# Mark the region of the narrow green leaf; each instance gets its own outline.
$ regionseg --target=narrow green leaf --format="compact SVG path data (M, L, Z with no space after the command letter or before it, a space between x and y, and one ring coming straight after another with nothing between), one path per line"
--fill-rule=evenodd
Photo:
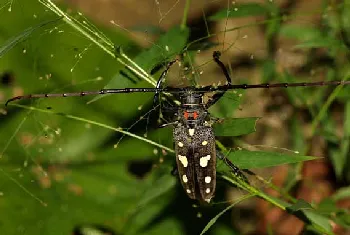
M288 207L287 206L287 210L291 211L293 213L297 211L308 209L312 209L314 208L310 205L311 204L302 199L298 199L297 202Z
M312 27L300 27L300 25L287 25L282 27L280 31L280 35L289 38L298 39L302 43L300 43L293 47L296 48L345 48L345 47L341 42L341 41L330 36L326 35L323 34L319 29Z
M242 197L235 202L230 205L219 213L212 219L210 220L203 230L202 229L201 235L205 234L216 222L223 214L229 210L242 201L243 201L255 195L250 194Z
M307 202L300 201L295 204L295 206L274 196L268 195L258 190L254 190L254 194L266 200L276 206L280 208L289 212L299 218L306 223L311 225L312 229L320 233L329 235L333 234L330 228L329 219L326 217L321 215L309 206ZM221 215L221 213L210 221L206 227L206 232L208 227L213 225L217 219L217 217ZM229 182L232 182L229 177L223 176L222 177ZM253 188L253 186L247 189L250 193ZM288 208L292 208L295 210L286 209ZM226 209L222 212L224 213ZM311 209L304 209L309 208Z
M326 234L333 234L332 231L329 218L326 217L320 214L307 202L301 199L297 201L297 202L290 206L286 208L288 212L294 214L305 221L307 221L319 230L324 230L322 231Z
M330 224L330 219L317 213L314 211L303 210L304 215L306 216L314 226L324 230L323 232L326 234L333 234L331 225Z
M248 3L244 4L233 4L230 10L225 9L218 12L210 17L208 18L211 20L219 20L229 18L234 18L252 16L258 16L268 14L269 12L268 10L264 5L256 3Z
M297 117L298 114L295 114L292 120L291 127L291 132L294 137L295 135L295 138L293 140L293 149L298 149L299 151L299 152L303 153L307 151L307 146L306 148L307 142L305 136L303 132L303 127L301 121Z
M274 60L272 59L266 59L265 61L264 59L263 66L263 82L268 82L276 76L276 64Z
M242 118L224 119L220 120L215 123L213 127L214 127L215 136L237 136L246 135L255 132L256 130L255 125L256 127L256 123L259 118L253 117L251 118Z
M306 41L302 43L298 44L292 48L299 49L300 49L307 48L305 49L312 48L328 48L335 47L340 49L340 45L339 43L340 41L325 39L317 39L319 40Z
M48 25L53 24L57 22L63 18L56 18L58 19L50 20L46 21L39 24L35 26L30 27L25 30L18 35L11 38L7 41L0 47L0 58L7 52L19 43L28 38L31 34L37 30L42 28Z
M270 167L280 165L312 160L318 159L319 158L308 156L293 155L273 152L253 151L240 150L229 153L228 157L231 159L234 164L238 165L242 169Z
M349 157L350 141L350 101L346 102L344 117L344 134L340 145L340 149L335 149L331 151L331 153L330 158L334 167L334 170L336 175L338 179L342 179L344 174L346 170L348 158Z
M350 14L349 1L345 0L347 1L343 1L344 7L342 7L341 12L341 20L340 18L341 30L342 40L345 46L349 47L350 40L349 42L350 36Z
M279 7L276 3L275 1L267 1L267 3L266 7L268 8L269 14L270 15L269 20L267 24L266 36L269 41L275 36L279 30L281 26L280 8Z
M297 25L291 25L287 24L282 27L281 28L279 32L280 36L291 38L303 41L308 41L322 38L322 34L320 30L317 28L313 27L309 27Z
M348 101L349 102L346 102L345 110L345 114L344 121L345 119L344 130L344 134L348 139L350 136L350 101Z

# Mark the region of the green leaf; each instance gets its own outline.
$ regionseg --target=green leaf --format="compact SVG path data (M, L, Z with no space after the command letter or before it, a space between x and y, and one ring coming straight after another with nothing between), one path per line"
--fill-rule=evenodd
M344 132L344 136L347 138L349 138L350 136L350 101L349 101L347 102L346 103L346 109L344 118L345 118Z
M147 99L140 95L140 101L134 100L138 96L127 95L108 97L102 101L86 106L89 97L82 97L63 99L40 99L33 101L22 101L32 104L33 111L22 110L18 107L12 106L7 109L9 115L0 122L0 151L2 155L0 173L1 209L10 212L1 216L0 232L7 234L72 234L72 229L79 224L106 224L118 233L122 231L130 215L140 201L147 204L153 200L145 201L145 195L150 199L152 195L144 194L150 187L150 181L155 178L157 170L152 170L144 178L139 179L129 171L130 160L143 158L150 161L159 157L154 154L155 147L147 143L125 136L119 143L120 148L113 147L122 136L116 131L92 124L86 121L78 122L65 117L79 116L85 117L98 123L116 128L120 127L128 127L138 121L145 110L138 110L137 107L145 103ZM19 35L17 46L10 48L7 54L1 58L1 69L14 71L16 76L15 86L27 93L55 92L64 92L86 90L98 90L104 86L105 80L115 75L121 66L104 52L66 24L61 24L51 31L46 27L38 28L35 34L29 26L53 17L38 1L24 1L15 5L18 12L1 12L5 19L0 22L0 38L2 46L14 35L26 28L27 35ZM91 28L95 30L102 30L118 45L131 44L131 40L114 30ZM167 206L172 197L168 195L156 207L153 217L146 213L143 218L153 219ZM154 138L152 130L147 130L148 139L155 138L158 142L164 139L169 142L168 134L159 133ZM143 135L146 128L136 128L129 131L133 133ZM46 74L52 74L54 79L37 79ZM13 87L10 87L6 98L13 95ZM35 108L60 114L40 112L34 111ZM22 138L31 140L31 144L25 145ZM49 205L44 207L38 200ZM12 220L19 213L16 221ZM28 37L23 43L24 36ZM52 110L44 109L49 106ZM14 46L15 40L11 39Z
M275 37L281 26L280 8L279 7L275 1L268 1L266 5L266 6L268 9L270 15L269 20L267 24L266 36L269 41Z
M337 213L335 220L335 222L341 226L346 227L344 228L350 229L350 215L348 211L344 211L344 212Z
M220 118L230 118L234 115L234 111L239 107L243 95L242 95L244 91L240 90L236 91L227 91L215 104L210 107L208 111L213 117Z
M0 58L10 50L18 44L26 39L33 33L38 30L43 28L49 25L53 25L62 19L63 18L55 18L57 19L49 20L45 21L35 26L30 27L25 30L18 35L11 38L3 44L0 48Z
M340 149L335 149L331 151L330 159L331 159L334 169L336 175L339 180L343 179L344 175L342 174L346 174L347 162L349 158L350 140L350 102L346 102L344 117L345 122L344 125L344 134L340 145Z
M223 214L229 210L231 210L236 203L234 203L230 205L223 210L213 218L212 218L202 231L200 235L202 235L206 233L217 221Z
M173 235L184 234L183 227L182 229L182 224L180 224L176 218L172 218L166 219L168 218L162 218L158 223L154 224L151 225L153 226L149 226L149 229L142 233L138 233L136 234L147 235L159 235L166 234Z
M151 224L153 220L155 220L168 205L174 198L172 197L176 194L172 193L173 194L167 193L169 194L163 195L156 200L150 201L145 207L139 208L135 214L133 213L129 221L125 225L125 233L123 234L140 234L142 230L145 230L149 224Z
M228 157L232 162L238 166L243 169L258 168L262 168L275 166L279 165L288 164L306 161L318 159L319 158L308 156L292 155L288 154L271 152L253 151L240 150L238 151L234 151L229 153Z
M317 211L321 214L331 216L332 213L337 213L335 212L339 211L339 207L338 209L336 203L333 199L334 198L324 198L317 206Z
M331 35L323 34L318 28L312 27L308 27L297 25L286 25L282 27L281 26L280 35L282 36L299 40L302 42L293 47L296 48L339 48L337 49L344 48L345 50L345 46L341 43L341 41L330 36Z
M299 152L303 153L307 151L307 142L305 136L303 132L303 126L301 122L297 117L298 114L295 114L292 120L291 126L291 129L292 135L296 137L293 140L293 149L298 149L299 151Z
M302 199L298 199L297 202L288 207L287 206L287 210L291 211L292 213L302 210L309 209L313 209L313 208L309 203Z
M268 9L263 5L256 3L247 3L245 4L233 4L229 11L226 9L220 11L209 17L210 20L219 20L229 18L234 18L252 16L256 16L265 15L269 13Z
M168 31L163 35L162 35L156 43L152 44L153 46L147 50L145 50L131 60L147 73L149 74L154 67L171 59L175 56L181 53L187 43L189 35L189 29L187 28L182 29L178 26L175 26ZM131 72L125 68L122 71L126 74L122 74L120 70L116 73L104 88L105 89L121 88L125 88L125 84L124 80L128 79L124 76L126 75L135 81L139 81L141 79ZM122 52L122 48L117 48L116 53L117 57L120 57ZM102 96L97 96L88 103L94 102L102 98ZM138 85L143 87L149 85L145 83L139 83ZM154 79L153 77L152 83L155 85L158 78ZM134 68L134 66L130 65L130 61L126 63ZM127 87L135 87L133 85ZM147 95L150 97L150 94Z
M329 234L333 234L332 229L332 227L330 223L330 219L317 213L314 211L308 211L303 210L303 212L306 217L310 222L313 225L318 227L324 231L324 233Z
M99 235L114 234L114 232L106 227L97 225L81 225L83 226L79 226L79 228L76 228L79 233L79 234L84 235Z
M319 28L302 26L298 25L287 24L283 26L282 26L279 32L280 35L285 37L290 38L296 39L302 41L309 41L322 38L322 34L320 30L318 29Z
M327 234L333 234L332 231L329 218L326 217L320 214L307 202L301 199L300 198L297 202L291 205L286 208L288 212L294 214L300 218L304 218L305 216L305 219L309 220L310 224L311 224L317 227L322 230Z
M211 233L217 235L239 235L242 234L238 231L235 231L238 229L233 230L230 225L228 225L220 223L215 223L217 224L213 227L212 228Z
M263 82L267 83L268 82L276 76L276 62L275 64L274 60L268 59L263 62Z
M341 20L340 18L341 31L343 42L348 48L349 50L350 40L349 42L350 36L350 10L348 6L349 6L349 1L343 1L343 5L344 4L341 11Z
M346 187L344 187L337 190L332 196L332 198L336 201L344 199L349 199L350 197L350 186Z
M158 65L162 62L163 63L168 60L181 53L184 47L186 46L189 34L189 28L182 29L178 26L172 28L159 38L159 40L155 43L153 45L150 49L144 51L135 57L133 61L146 71L149 74L153 68ZM109 82L105 87L106 89L110 88L114 88L118 86L120 79L125 79L121 75L117 75L111 80Z
M213 125L215 136L237 136L246 135L252 133L256 131L256 122L260 119L258 118L238 118L230 119L226 118L228 119L224 119L216 121L214 125Z
M152 182L152 185L150 185L149 189L146 190L141 198L141 199L136 207L140 208L147 205L147 204L156 199L162 195L168 192L173 188L174 188L176 182L176 178L173 175L169 174L165 174L155 180L155 182Z
M222 215L231 209L236 205L242 201L243 201L253 196L254 195L246 195L242 197L238 199L238 200L227 207L219 213L213 218L211 219L205 227L200 234L202 235L206 233L217 221Z
M339 43L340 41L328 39L317 39L310 41L306 41L295 46L293 47L296 49L300 49L307 48L305 49L314 48L328 48L335 47L341 49L345 49L345 47L341 47Z

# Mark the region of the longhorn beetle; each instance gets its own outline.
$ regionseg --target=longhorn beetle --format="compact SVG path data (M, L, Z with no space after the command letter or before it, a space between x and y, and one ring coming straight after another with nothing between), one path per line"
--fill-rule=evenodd
M97 91L86 91L70 93L40 94L33 94L14 97L8 100L5 105L15 100L36 98L53 97L66 97L75 96L98 95L122 93L145 92L154 92L154 104L159 103L159 95L164 92L176 94L179 96L180 105L176 109L176 120L169 125L173 125L173 134L177 166L179 176L182 186L190 198L202 201L209 202L214 195L216 186L216 157L224 161L225 164L230 167L233 173L245 181L245 177L240 170L227 158L215 149L215 138L212 126L213 122L208 112L208 108L217 102L224 94L227 90L236 89L268 88L289 87L324 86L331 85L336 86L341 85L350 84L350 81L336 81L300 83L277 83L271 84L267 83L250 85L246 84L233 85L229 74L225 66L220 59L220 52L216 51L213 54L213 59L221 69L226 78L228 84L215 87L211 86L207 86L199 87L191 86L180 88L166 87L162 87L167 74L171 67L177 60L170 61L166 68L162 73L155 88L134 88L112 89L104 89ZM208 92L217 92L205 103L203 100L203 95ZM170 107L164 107L165 110Z

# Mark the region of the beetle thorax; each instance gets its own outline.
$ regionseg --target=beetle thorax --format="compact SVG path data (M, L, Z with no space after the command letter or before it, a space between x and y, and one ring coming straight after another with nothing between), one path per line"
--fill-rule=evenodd
M194 128L195 127L203 124L207 116L207 112L205 106L203 102L203 96L202 94L194 93L188 93L180 96L181 103L181 107L179 108L178 115L180 119L181 124L190 128Z

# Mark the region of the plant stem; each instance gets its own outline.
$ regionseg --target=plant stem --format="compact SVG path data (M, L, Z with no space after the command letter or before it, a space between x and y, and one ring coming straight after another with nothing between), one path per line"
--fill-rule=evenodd
M239 182L226 175L222 175L222 178L231 183L250 193L266 200L267 201L283 210L286 210L286 208L288 205L289 204L280 200L277 201L277 200L264 193L245 182L243 181Z
M181 30L184 30L186 28L188 15L190 6L191 0L186 0L185 6L184 8L184 12L181 25Z

